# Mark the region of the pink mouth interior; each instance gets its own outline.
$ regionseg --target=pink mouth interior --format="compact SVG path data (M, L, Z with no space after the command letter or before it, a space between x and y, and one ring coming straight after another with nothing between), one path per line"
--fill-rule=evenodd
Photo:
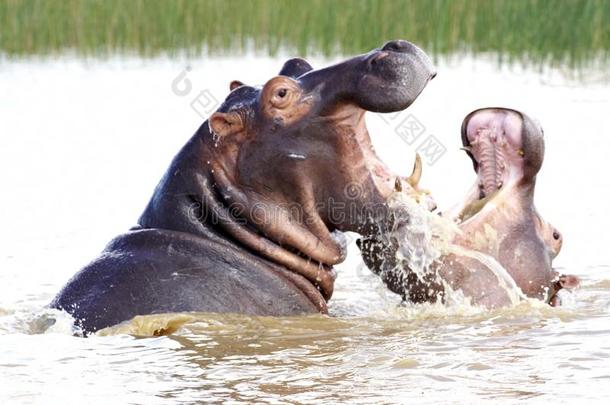
M522 135L523 121L519 114L511 110L488 109L475 113L468 122L466 132L469 145L469 150L477 164L477 171L479 190L479 198L483 198L492 194L506 185L519 179L523 174L523 164Z

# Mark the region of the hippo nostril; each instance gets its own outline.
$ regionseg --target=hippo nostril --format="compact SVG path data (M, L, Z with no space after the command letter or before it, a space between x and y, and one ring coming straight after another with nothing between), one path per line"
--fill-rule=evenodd
M405 53L410 52L408 51L414 52L415 49L413 45L407 41L403 40L393 40L395 41L390 41L385 44L382 49L384 51L391 51Z
M431 75L429 80L430 80L434 79L437 75L437 72L433 72Z
M555 240L559 240L561 236L559 233L560 232L554 231L553 233L553 237Z
M380 51L374 57L370 59L370 64L373 65L374 65L381 60L387 57L389 54L388 52Z

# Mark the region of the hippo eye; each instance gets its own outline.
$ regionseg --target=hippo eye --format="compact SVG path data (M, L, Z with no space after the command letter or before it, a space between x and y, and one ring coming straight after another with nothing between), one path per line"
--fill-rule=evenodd
M557 231L554 231L553 233L553 237L555 240L559 240L561 236Z
M301 96L301 90L298 83L292 79L278 76L267 83L263 89L262 98L263 103L267 104L272 108L278 110L283 110L292 106L297 99ZM270 112L271 115L278 113L277 112Z
M293 98L293 95L287 87L281 87L274 91L273 96L270 101L275 108L282 109L286 108L290 105Z

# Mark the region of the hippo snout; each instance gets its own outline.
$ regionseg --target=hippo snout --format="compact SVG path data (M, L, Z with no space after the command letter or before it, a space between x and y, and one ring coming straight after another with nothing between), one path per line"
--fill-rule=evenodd
M432 64L429 58L422 50L412 43L405 40L394 40L386 43L381 49L382 52L392 52L412 55L415 59L421 63L420 69L425 72L429 72L428 80L432 80L437 74L436 70Z
M405 40L393 40L366 54L360 55L343 62L327 68L306 73L298 78L303 89L307 92L319 92L319 97L321 104L321 111L333 111L345 104L355 105L365 110L375 112L394 112L403 110L413 103L431 79L435 77L436 71L429 57L417 46Z
M414 54L417 48L411 43L405 40L393 40L386 43L382 48L383 51L389 51L406 53L410 52Z
M436 76L436 71L427 55L415 45L405 40L394 40L388 42L381 48L372 52L369 57L368 67L362 69L362 74L357 87L358 101L361 107L371 111L382 112L391 112L403 110L413 103L428 82Z

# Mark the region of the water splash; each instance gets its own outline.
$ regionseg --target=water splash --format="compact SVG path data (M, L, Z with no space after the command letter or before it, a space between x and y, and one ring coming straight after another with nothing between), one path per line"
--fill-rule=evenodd
M0 314L0 335L15 333L21 333L34 335L54 333L68 335L82 335L82 331L75 324L74 319L71 315L64 311L45 307L38 309L26 309L4 314Z
M398 248L396 254L398 260L406 263L411 271L415 272L419 276L423 276L430 272L432 265L441 258L454 238L460 231L456 224L436 214L430 212L427 208L405 193L399 192L394 192L388 201L388 205L395 219L394 224L389 236L398 242Z
M398 270L402 273L411 272L417 275L418 279L430 281L440 284L444 287L443 296L445 303L462 303L469 300L459 291L455 291L449 286L448 282L440 277L439 272L443 257L450 254L473 259L479 262L497 277L499 286L504 290L513 306L527 299L512 277L502 265L494 258L481 252L465 248L454 243L455 237L461 233L459 227L452 221L428 210L424 205L417 202L414 198L403 192L395 192L387 202L395 219L394 226L386 237L397 243L396 257L398 266L390 271ZM409 291L409 285L405 285L405 290ZM408 281L405 275L403 282Z

